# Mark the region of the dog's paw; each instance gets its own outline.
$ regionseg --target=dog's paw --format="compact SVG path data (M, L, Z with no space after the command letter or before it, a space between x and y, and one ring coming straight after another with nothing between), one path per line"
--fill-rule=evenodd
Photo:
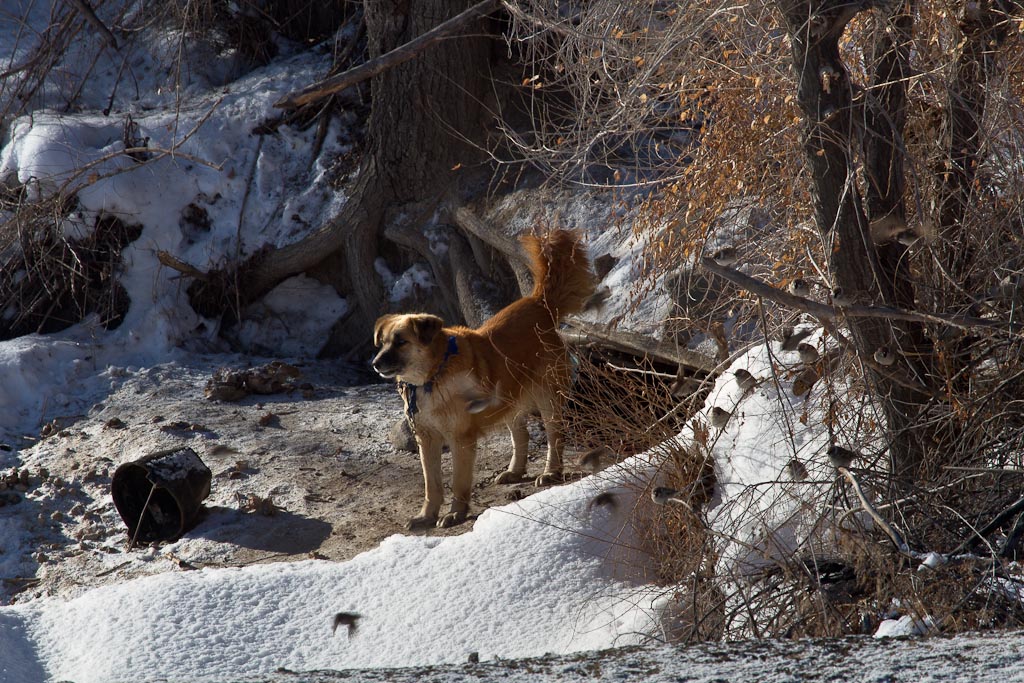
M522 482L525 477L525 473L518 473L510 471L505 471L498 475L495 480L495 484L516 484Z
M556 484L560 484L564 482L564 475L560 472L546 472L535 478L535 486L547 486Z
M407 529L411 531L421 530L434 527L437 522L437 516L417 516L410 519L406 526Z
M466 511L458 511L456 512L450 512L439 519L435 525L439 528L448 528L463 523L467 517Z

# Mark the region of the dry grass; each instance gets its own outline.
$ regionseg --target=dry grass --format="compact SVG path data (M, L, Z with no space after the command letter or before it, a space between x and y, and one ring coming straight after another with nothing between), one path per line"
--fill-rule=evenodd
M79 239L67 238L65 230L72 218L83 221L74 211L75 201L57 197L19 207L0 227L3 257L0 272L0 340L32 333L43 333L61 330L91 315L97 316L97 322L108 329L117 327L127 311L130 299L116 277L122 249L141 234L141 226L131 226L112 216L97 217L86 236Z

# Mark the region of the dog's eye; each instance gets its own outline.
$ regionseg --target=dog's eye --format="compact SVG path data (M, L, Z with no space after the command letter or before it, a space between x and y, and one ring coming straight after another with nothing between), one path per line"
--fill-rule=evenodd
M402 337L396 337L393 341L393 346L395 347L399 347L404 345L408 342L406 340L401 338Z

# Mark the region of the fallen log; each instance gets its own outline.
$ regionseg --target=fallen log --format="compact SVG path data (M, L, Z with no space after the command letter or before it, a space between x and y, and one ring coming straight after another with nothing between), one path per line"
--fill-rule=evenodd
M579 320L570 320L568 329L562 329L560 333L564 341L571 346L587 348L599 347L610 348L620 352L635 356L644 357L670 366L680 366L692 372L715 373L720 369L715 359L694 351L665 343L641 334L619 330L608 330L591 323Z

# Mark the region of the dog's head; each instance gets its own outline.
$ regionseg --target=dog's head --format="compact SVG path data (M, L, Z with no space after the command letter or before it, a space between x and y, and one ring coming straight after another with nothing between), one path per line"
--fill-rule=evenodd
M443 325L443 319L429 314L390 314L379 317L374 328L374 344L379 350L372 362L373 369L384 378L400 378L415 384L422 384L428 380L428 374L437 362L437 345L435 341Z

